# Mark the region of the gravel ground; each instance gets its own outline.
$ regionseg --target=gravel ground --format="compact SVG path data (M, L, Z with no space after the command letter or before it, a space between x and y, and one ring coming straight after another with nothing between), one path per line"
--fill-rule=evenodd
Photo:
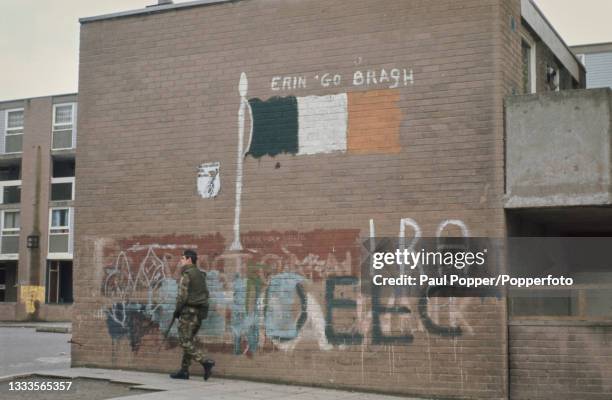
M70 379L63 379L37 376L33 375L25 378L18 378L13 380L0 382L0 399L7 400L17 399L40 400L101 400L124 396L150 393L152 392L147 390L131 389L129 384L113 383L108 381L102 380L82 378ZM59 382L72 382L69 390L11 390L11 384L14 389L35 383L49 385L59 388ZM26 382L20 384L17 382Z

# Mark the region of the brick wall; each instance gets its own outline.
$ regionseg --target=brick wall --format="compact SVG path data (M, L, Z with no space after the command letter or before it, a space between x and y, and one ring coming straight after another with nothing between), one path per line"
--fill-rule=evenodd
M14 302L8 302L4 303L0 303L0 321L11 321L15 320L15 307L16 303Z
M40 320L47 321L71 321L72 311L72 305L54 304L45 304L40 307L39 315L38 316Z
M360 291L360 241L374 229L377 236L397 236L403 223L407 237L444 235L503 236L503 98L519 80L510 66L520 60L520 35L510 30L510 16L519 21L517 1L374 1L270 0L228 3L85 23L81 31L79 106L79 142L77 160L75 294L73 329L73 364L168 371L177 368L180 352L174 335L166 349L159 333L168 325L176 292L177 260L184 247L195 247L201 255L200 267L208 271L213 307L200 333L221 375L429 396L494 399L507 397L507 353L505 301L494 299L431 300L419 310L418 300ZM237 161L241 74L249 81L245 99L252 105L255 128L250 139L250 112L244 107L244 151L242 175ZM201 179L203 195L197 193L198 166L203 163L219 163L220 190ZM298 136L321 123L330 133L307 146ZM236 241L237 181L241 181L239 234ZM337 133L349 135L346 144L326 140ZM321 110L341 110L346 100L347 118ZM314 118L295 120L295 107ZM234 242L242 245L242 250L230 250Z
M510 367L511 399L581 399L588 400L609 399L612 388L612 371L610 367L612 331L610 323L582 322L535 322L515 321L510 327L510 357L512 361Z
M52 97L47 97L25 100L24 115L25 119L21 168L22 178L21 201L21 226L19 264L19 278L20 284L45 287L45 280L46 264L45 260L47 246L46 235L43 234L48 226L48 217L49 209L48 204L50 185L51 164L50 159L52 120ZM31 234L35 228L35 204L38 204L38 225L36 229L41 233L40 249L28 249L26 245L27 236ZM40 192L38 202L36 198L37 184L40 184Z

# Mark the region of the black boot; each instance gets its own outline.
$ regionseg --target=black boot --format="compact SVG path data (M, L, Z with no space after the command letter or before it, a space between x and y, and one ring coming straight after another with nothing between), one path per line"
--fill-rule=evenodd
M189 379L189 374L188 370L180 369L180 370L174 373L170 374L170 378L175 379Z
M214 361L210 359L207 359L202 362L202 365L204 369L204 379L205 381L209 379L209 378L212 374L212 368L214 367L215 363Z

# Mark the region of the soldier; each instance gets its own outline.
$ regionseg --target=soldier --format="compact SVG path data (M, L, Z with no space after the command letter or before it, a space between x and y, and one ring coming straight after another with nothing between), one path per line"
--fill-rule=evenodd
M174 315L178 320L178 333L179 341L183 349L183 356L180 370L169 376L174 379L189 379L189 368L193 358L204 367L204 380L208 380L212 373L212 369L215 364L214 360L204 358L201 350L196 349L194 342L201 325L202 320L208 317L208 302L209 294L206 283L206 273L197 268L197 253L192 250L185 250L179 264L183 269L181 276Z

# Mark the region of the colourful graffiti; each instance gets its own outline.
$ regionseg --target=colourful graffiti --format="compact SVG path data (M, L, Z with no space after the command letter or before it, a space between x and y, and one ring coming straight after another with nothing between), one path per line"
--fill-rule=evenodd
M319 307L315 298L307 295L304 285L308 282L317 282L334 273L356 273L359 248L357 230L339 230L335 231L247 233L241 238L248 250L238 255L222 254L224 240L218 235L201 238L139 238L121 241L104 251L110 254L114 248L121 249L105 269L102 294L113 301L102 313L106 318L108 330L113 340L128 339L133 350L138 350L143 337L156 329L163 330L168 326L174 307L179 273L175 264L184 248L194 248L201 254L200 267L208 272L207 280L211 303L209 316L200 333L207 336L224 337L230 336L234 353L251 355L260 345L261 326L265 324L265 336L270 344L278 343L280 347L288 348L286 342L297 339L308 317L319 318L310 325L324 327L321 309L311 310ZM299 314L297 324L293 323L294 307ZM321 341L321 346L326 347L328 343ZM159 244L170 240L172 244Z
M436 288L431 288L419 298L406 299L401 292L384 291L374 286L364 291L360 277L361 247L358 230L318 230L310 232L248 232L240 238L246 249L239 253L224 253L224 239L219 235L191 237L141 238L119 241L104 251L112 260L105 270L101 293L113 302L104 310L108 332L115 341L127 339L133 351L138 351L145 335L157 335L168 327L174 308L179 272L175 264L183 248L195 248L201 255L199 266L206 271L211 303L209 314L200 331L211 350L251 356L257 352L274 350L291 351L301 342L315 343L320 350L329 350L337 346L370 344L375 345L408 345L413 342L415 330L444 337L455 337L471 332L469 325L455 311L450 319L442 319L436 306L432 308L429 297L435 294ZM406 246L414 246L421 231L415 220L402 219L399 234L404 236ZM441 222L437 235L441 235L451 226L458 227L463 234L468 230L461 221L450 220ZM406 239L406 227L411 227L416 238ZM176 336L176 331L171 331L170 336ZM461 310L461 302L455 304Z
M223 240L218 234L200 238L200 241L190 241L183 237L174 237L160 238L186 244L161 245L153 242L151 238L145 237L121 241L118 245L123 248L105 269L102 290L103 296L112 300L112 304L105 308L101 314L105 316L108 331L114 341L128 337L132 350L138 350L143 337L157 328L165 331L171 320L178 288L176 279L180 273L177 268L177 260L183 250L189 248L204 249L203 255L216 254L222 250ZM176 335L176 328L173 328L173 335Z

